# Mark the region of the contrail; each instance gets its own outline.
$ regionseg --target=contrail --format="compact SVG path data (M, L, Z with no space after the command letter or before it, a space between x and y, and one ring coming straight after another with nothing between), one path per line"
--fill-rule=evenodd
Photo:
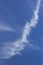
M40 6L41 0L38 0L37 3L35 11L34 12L33 11L34 15L31 20L30 24L30 28L31 26L32 28L36 26L38 22L38 18L39 20L38 15Z
M9 44L4 46L2 50L1 56L0 59L1 57L4 58L9 58L14 55L19 54L20 54L20 53L25 47L28 41L27 38L28 34L29 36L32 29L33 28L37 25L39 17L38 19L38 15L39 11L41 1L39 0L37 0L36 8L35 9L33 13L35 14L33 15L31 21L30 19L30 24L28 21L24 27L23 32L21 39L18 40Z
M41 1L39 0L38 0L36 6L36 7L33 13L34 13L34 14L31 20L30 19L30 24L28 21L24 27L23 36L22 34L22 39L25 43L25 40L27 40L27 36L30 35L31 29L35 27L37 25L39 17L38 19L38 15L39 11Z

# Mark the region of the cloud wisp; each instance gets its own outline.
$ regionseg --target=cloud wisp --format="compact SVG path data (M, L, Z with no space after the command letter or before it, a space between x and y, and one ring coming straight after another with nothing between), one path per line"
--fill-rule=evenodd
M3 25L4 24L0 24L0 31L6 31L15 32L14 29L11 28L11 27Z
M31 29L35 27L37 25L39 17L38 19L38 15L40 6L40 2L42 1L38 0L36 6L36 7L33 13L34 13L31 20L30 19L30 24L28 21L26 24L24 29L23 36L22 35L23 39L25 38L28 39L26 38L28 34L29 35L30 35ZM24 39L24 41L25 41L25 40Z
M4 46L2 50L1 57L0 58L9 58L13 56L13 55L20 54L20 52L24 49L26 45L29 41L27 40L27 36L31 34L30 33L32 29L33 28L37 25L38 21L38 15L40 6L40 2L42 1L38 0L37 1L36 8L35 9L33 13L34 13L31 20L30 19L30 23L28 22L26 23L24 27L23 32L21 39L18 40L14 42L10 43L9 44ZM32 46L31 45L31 47L32 47Z

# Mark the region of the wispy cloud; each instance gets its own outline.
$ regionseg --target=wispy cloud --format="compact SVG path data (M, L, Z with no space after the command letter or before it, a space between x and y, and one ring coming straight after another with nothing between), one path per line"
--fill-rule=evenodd
M41 0L37 0L37 3L36 8L33 13L34 13L34 15L31 20L30 25L30 27L35 27L37 25L39 17L38 19L38 16L40 5Z
M10 45L6 45L3 47L2 54L2 58L8 58L14 55L19 54L20 54L20 51L24 49L26 44L28 43L27 36L31 34L30 33L32 29L33 28L37 25L38 21L38 16L40 5L40 0L37 0L36 8L35 9L33 13L35 14L33 15L31 21L30 19L30 23L28 22L26 23L24 27L23 32L21 39L18 40L14 42L10 43ZM30 43L31 47L34 47L31 45ZM3 51L4 51L4 52L3 53Z
M11 27L1 24L0 25L0 31L8 31L15 32L14 29L11 28Z
M38 22L38 18L39 20L38 15L40 6L40 2L42 1L38 0L36 6L36 7L33 13L34 13L31 20L30 19L30 24L28 21L24 27L22 38L22 39L25 43L25 40L27 40L27 36L30 35L31 29L35 27L36 27L36 26Z

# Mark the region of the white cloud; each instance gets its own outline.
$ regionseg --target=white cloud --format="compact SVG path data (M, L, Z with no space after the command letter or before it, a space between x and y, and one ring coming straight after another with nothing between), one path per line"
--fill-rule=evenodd
M21 39L18 40L14 42L10 43L10 45L5 45L2 50L2 58L8 58L14 55L19 54L20 54L20 51L24 49L26 44L28 43L27 36L30 35L31 29L35 27L38 22L38 14L40 6L40 0L38 0L37 3L36 7L33 13L35 14L33 15L31 20L29 24L29 22L26 23L24 27L23 32ZM34 47L31 45L30 43L31 47Z
M33 13L35 14L33 15L31 21L30 19L30 24L28 21L24 27L22 38L22 39L25 43L25 40L27 40L27 36L30 35L31 29L35 27L37 25L38 21L38 15L40 6L40 2L42 1L38 0L36 6L36 7Z
M32 18L30 23L30 27L35 27L38 22L38 16L40 5L41 0L38 0L37 3L36 8L33 13L34 13L34 16Z

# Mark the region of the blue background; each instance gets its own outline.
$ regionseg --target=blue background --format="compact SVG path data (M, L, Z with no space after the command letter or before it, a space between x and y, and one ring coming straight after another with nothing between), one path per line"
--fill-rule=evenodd
M4 44L4 42L6 42L10 41L11 42L20 38L20 35L21 37L23 27L28 20L30 23L30 18L31 20L33 13L34 8L35 10L36 2L38 1L34 0L0 0L0 23L3 23L10 26L17 31L15 32L17 33L9 32L4 32L0 31L0 46ZM35 50L28 47L30 46L27 46L25 50L21 52L21 55L17 55L12 57L12 58L4 60L2 61L4 61L2 65L43 65L43 2L41 2L41 4L39 12L39 22L36 27L36 28L33 29L30 35L30 37L28 37L28 38L31 43L32 44L40 47L40 50Z

